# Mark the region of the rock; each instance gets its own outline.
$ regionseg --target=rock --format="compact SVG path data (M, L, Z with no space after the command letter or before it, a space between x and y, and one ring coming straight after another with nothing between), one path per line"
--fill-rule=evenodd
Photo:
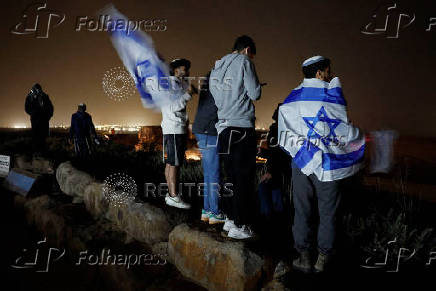
M286 287L283 283L276 280L272 280L274 281L269 282L265 287L260 290L264 291L290 291L290 289Z
M67 226L64 218L58 215L54 210L57 204L46 195L26 201L24 207L27 222L32 225L36 226L36 228L47 236L48 242L57 246L64 246L72 237L72 232L71 227Z
M53 163L50 161L46 159L39 157L34 157L32 161L32 170L34 173L41 174L53 174Z
M87 209L95 218L104 216L107 211L109 206L108 201L104 197L102 187L103 189L103 184L94 182L86 186L83 198Z
M75 197L75 202L78 203L82 202L86 187L94 181L92 177L88 174L84 172L78 170L73 167L69 161L64 163L60 164L56 171L56 178L61 190L66 194Z
M118 206L110 204L106 216L109 220L113 222L130 236L139 241L147 244L151 246L159 242L168 241L169 234L172 228L167 219L165 214L162 209L159 208L147 203L137 203L134 202Z
M14 167L25 170L31 170L32 168L32 162L27 156L23 155L15 155L14 158Z
M169 260L168 251L168 242L159 242L161 243L157 243L152 246L152 253L159 256L160 257L167 260L167 261Z
M277 265L275 269L273 277L275 278L273 279L277 279L283 276L291 271L291 268L289 264L283 261L280 261Z
M262 275L262 271L264 260L258 255L244 247L244 243L227 241L221 242L213 238L211 234L192 229L186 224L182 224L174 228L169 237L168 250L170 260L183 275L209 290L254 290L258 289Z

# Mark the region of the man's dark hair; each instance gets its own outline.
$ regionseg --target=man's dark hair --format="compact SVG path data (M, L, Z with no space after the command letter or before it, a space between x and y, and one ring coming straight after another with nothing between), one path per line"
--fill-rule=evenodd
M183 66L185 66L185 68L188 72L189 71L191 66L191 62L189 60L181 58L182 59L176 59L171 62L169 66L170 68L170 75L173 76L174 76L175 73L174 72L176 68Z
M40 84L39 83L35 83L32 87L31 91L33 94L37 94L41 92L42 92L42 88Z
M256 47L254 42L252 38L246 35L241 35L243 36L238 37L235 42L232 51L236 51L240 52L241 51L247 47L250 47L250 51L252 54L256 54Z
M326 58L324 59L307 66L303 66L302 70L305 78L315 78L316 76L317 71L319 70L323 71L330 66L330 59Z
M82 104L84 103L78 105L78 111L80 111L85 112L86 110L86 104Z

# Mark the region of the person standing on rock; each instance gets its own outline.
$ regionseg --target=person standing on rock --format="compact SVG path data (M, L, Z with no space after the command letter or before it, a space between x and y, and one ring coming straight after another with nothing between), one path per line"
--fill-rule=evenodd
M192 128L193 133L195 134L202 157L202 162L204 181L204 202L201 216L201 220L212 224L225 223L225 218L219 207L220 172L220 162L217 144L217 131L215 125L218 120L217 113L217 108L214 100L209 90L209 81L210 71L200 89L199 100L197 112Z
M292 195L295 212L293 226L293 232L295 247L300 255L293 262L293 267L304 272L322 272L327 269L334 253L338 211L342 197L341 188L345 179L352 176L359 170L363 159L365 147L365 138L362 132L351 124L347 116L346 100L343 95L340 82L337 77L333 78L330 65L330 60L321 56L314 56L304 61L302 67L304 78L303 82L291 92L280 107L279 112L278 124L279 144L286 152L292 156ZM313 253L314 245L317 245L318 253L316 262L313 266L311 258ZM313 217L319 217L319 224L313 221Z
M91 115L86 112L86 105L82 103L78 105L77 112L73 114L71 120L70 135L70 139L73 141L76 155L79 159L83 161L91 155L94 141L98 144L97 136Z
M32 135L34 151L36 153L43 153L46 147L45 140L49 135L49 121L53 115L54 108L47 94L43 92L42 88L40 84L36 83L32 88L29 94L27 95L25 103L25 109L26 113L30 116L32 131Z
M243 35L236 39L231 53L226 55L220 60L216 61L215 65L210 74L209 87L217 107L218 120L216 127L218 134L218 147L224 161L224 167L229 181L232 185L233 196L225 197L228 219L224 225L223 229L228 232L228 237L236 239L246 239L255 236L251 228L253 220L252 210L255 210L254 202L255 196L255 178L257 145L255 127L255 110L253 102L260 99L261 93L261 88L252 59L256 53L256 47L254 42L249 36Z
M183 201L177 191L178 180L180 168L184 160L187 140L187 133L189 122L186 107L188 101L190 100L193 93L193 88L186 78L189 77L190 61L185 59L175 59L170 64L170 78L169 78L171 90L175 98L161 108L162 114L162 120L161 124L163 135L163 148L166 155L165 164L165 176L169 193L165 196L165 201L167 205L179 208L188 209L192 206Z

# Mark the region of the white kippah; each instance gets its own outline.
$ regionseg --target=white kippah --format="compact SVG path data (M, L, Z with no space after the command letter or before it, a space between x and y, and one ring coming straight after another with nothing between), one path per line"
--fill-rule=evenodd
M323 56L321 56L317 55L319 56L314 56L305 60L302 65L303 67L308 66L325 59Z

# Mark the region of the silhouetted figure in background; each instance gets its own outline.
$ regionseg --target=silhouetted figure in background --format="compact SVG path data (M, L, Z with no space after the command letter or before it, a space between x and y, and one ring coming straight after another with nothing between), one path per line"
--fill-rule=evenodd
M75 152L79 160L83 161L91 155L94 141L98 142L96 139L97 136L94 125L92 121L91 115L86 112L86 104L79 104L77 112L73 114L71 119L70 136L74 143Z
M291 175L291 159L278 145L278 124L277 124L279 104L272 116L274 122L271 124L267 138L267 147L266 156L267 160L266 165L266 173L261 178L261 182L258 189L259 193L260 207L261 215L269 221L274 215L280 215L283 211L283 185L285 184L285 180L288 180Z
M45 150L45 140L49 135L49 121L53 115L53 106L47 94L43 92L42 88L40 84L36 83L32 88L29 94L27 95L25 103L25 109L26 113L30 115L32 130L33 148L35 153L42 154Z

